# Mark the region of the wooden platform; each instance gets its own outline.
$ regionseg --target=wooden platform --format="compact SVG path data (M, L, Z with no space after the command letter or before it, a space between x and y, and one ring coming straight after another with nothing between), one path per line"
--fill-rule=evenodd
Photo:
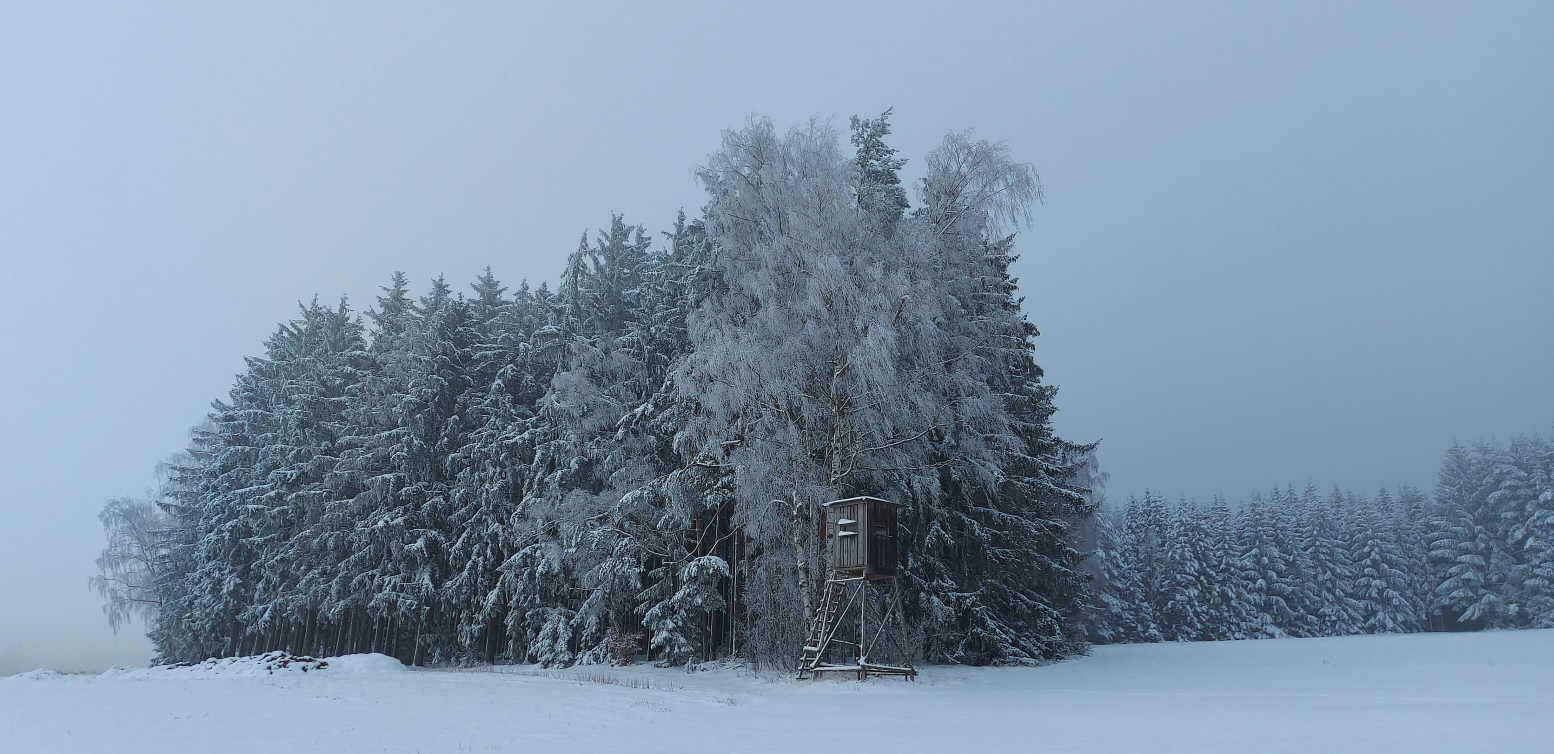
M812 676L818 679L824 674L848 674L853 676L858 680L864 680L871 676L899 676L909 680L915 680L918 673L915 668L861 663L863 664L843 665L821 664L809 670Z

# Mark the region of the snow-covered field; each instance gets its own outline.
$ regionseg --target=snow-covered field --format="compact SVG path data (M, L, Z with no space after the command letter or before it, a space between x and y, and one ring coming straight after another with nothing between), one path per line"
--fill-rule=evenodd
M1530 631L1100 647L1089 657L1040 668L1006 669L929 668L916 684L896 680L799 682L729 670L694 673L650 668L408 670L379 655L330 659L328 667L256 669L252 663L214 664L204 669L111 671L101 676L62 676L39 671L0 679L0 752L447 752L776 751L808 746L870 751L1031 752L1393 752L1554 751L1554 631Z

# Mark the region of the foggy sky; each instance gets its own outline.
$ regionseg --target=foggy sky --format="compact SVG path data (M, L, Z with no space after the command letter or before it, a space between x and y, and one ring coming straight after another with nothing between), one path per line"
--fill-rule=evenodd
M569 8L419 4L248 3L220 9L196 3L0 4L0 523L0 675L36 667L91 669L148 660L149 644L135 631L113 637L86 582L103 539L95 515L107 498L149 489L157 461L172 453L299 299L347 297L362 309L396 268L409 273L419 295L439 272L463 288L488 263L503 282L554 280L582 231L607 225L612 211L657 232L704 201L690 169L716 149L720 131L757 112L788 124L895 109L891 141L908 159L908 180L947 129L974 127L1041 171L1048 198L1018 242L1020 280L1048 379L1060 386L1056 426L1067 439L1101 442L1112 500L1151 489L1173 497L1240 496L1275 484L1432 487L1441 454L1454 441L1551 431L1554 415L1554 7L1546 3L1246 4L885 4L865 11L841 3Z

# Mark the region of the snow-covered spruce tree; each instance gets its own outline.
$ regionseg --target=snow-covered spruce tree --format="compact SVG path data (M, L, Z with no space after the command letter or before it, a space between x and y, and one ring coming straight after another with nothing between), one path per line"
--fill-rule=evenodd
M1484 485L1489 491L1484 501L1500 518L1499 531L1504 542L1503 568L1504 572L1503 600L1510 608L1511 615L1506 624L1512 627L1524 627L1535 618L1544 623L1548 596L1542 587L1538 572L1547 570L1548 549L1547 532L1539 533L1546 523L1545 501L1539 499L1548 491L1545 444L1537 437L1518 436L1503 446L1496 444L1488 449L1488 476Z
M1354 565L1353 596L1360 603L1359 630L1366 633L1394 633L1412 630L1418 623L1408 596L1409 581L1405 560L1397 541L1397 533L1393 525L1393 506L1389 492L1383 488L1373 500L1362 500L1354 514L1354 530L1350 550L1350 558Z
M1525 471L1524 486L1530 490L1516 510L1511 534L1514 542L1519 542L1526 555L1522 587L1526 625L1537 628L1554 628L1554 442L1534 436L1530 439L1523 438Z
M1125 509L1124 549L1128 552L1127 560L1133 564L1133 572L1129 577L1128 590L1139 595L1142 604L1147 605L1147 620L1159 634L1160 614L1167 600L1165 585L1168 577L1165 563L1170 521L1169 508L1163 497L1146 490L1142 498L1131 498ZM1147 640L1161 640L1145 635Z
M1431 557L1445 573L1446 578L1435 589L1434 609L1440 611L1448 624L1457 627L1496 626L1510 617L1511 610L1504 600L1505 560L1502 543L1496 532L1502 521L1489 504L1490 446L1481 444L1470 448L1455 446L1446 454L1436 492L1439 512L1431 526Z
M1405 596L1416 619L1413 629L1423 631L1440 630L1438 617L1431 612L1433 588L1444 579L1436 574L1430 560L1429 522L1432 508L1431 502L1419 489L1404 483L1399 488L1392 525L1396 532L1406 579Z
M552 303L546 335L560 342L556 371L531 427L535 450L518 515L529 535L527 544L506 567L515 614L509 626L529 644L531 658L546 664L566 664L576 653L608 652L597 609L585 613L574 589L583 574L598 566L597 554L587 541L596 521L610 502L610 466L630 459L614 451L615 425L641 393L640 384L628 384L629 378L640 374L640 354L623 343L639 325L632 314L649 248L644 232L614 217L609 231L592 247L585 237L568 260L558 294ZM629 581L616 591L626 596L637 591L635 568L623 574ZM553 580L534 578L549 573Z
M1031 359L1031 327L1022 319L1008 274L1009 240L996 231L1023 217L1038 191L1033 171L1010 161L1003 147L956 134L929 158L918 210L904 219L858 198L877 182L840 154L837 133L816 122L779 135L769 121L754 118L743 130L726 132L722 148L699 174L710 195L705 220L719 282L690 320L691 352L674 376L678 399L695 409L676 443L694 465L731 474L737 522L750 537L750 652L765 661L790 661L823 567L815 534L818 502L851 494L877 494L902 501L911 616L925 628L930 658L965 662L1029 662L1061 655L1077 645L1078 554L1066 545L1064 516L1085 514L1082 493L1067 482L1086 450L1060 442L1048 429L1051 393Z
M1356 633L1361 625L1360 605L1353 595L1354 565L1350 555L1350 537L1342 526L1347 519L1344 494L1335 486L1326 500L1319 499L1314 488L1309 486L1303 497L1302 547L1311 561L1311 579L1317 607L1315 636L1340 636Z
M521 659L526 655L524 617L530 605L515 603L516 595L504 586L512 579L511 557L535 542L532 521L517 517L529 483L539 433L537 411L557 365L540 346L551 309L550 293L544 284L534 291L522 283L510 300L501 298L501 287L488 274L475 284L472 388L462 403L469 431L453 465L459 470L450 522L456 537L450 546L450 576L442 591L449 611L457 617L456 633L462 651L484 660Z
M501 587L503 565L520 546L513 520L525 489L533 452L530 429L535 406L543 395L551 373L545 360L537 358L533 336L545 322L544 309L525 282L510 299L488 268L472 287L466 342L471 343L470 389L461 397L459 411L468 430L449 465L457 474L448 521L453 537L448 549L449 576L442 588L442 601L453 622L458 645L464 655L488 662L523 655L507 633L509 600Z
M1271 546L1282 554L1286 568L1280 595L1287 610L1278 626L1287 636L1308 637L1317 635L1320 606L1315 590L1314 563L1302 544L1300 521L1305 502L1294 490L1292 485L1287 485L1282 491L1275 487L1269 494L1266 512L1270 518Z
M1239 571L1246 586L1249 604L1255 611L1254 622L1247 631L1250 638L1279 638L1287 635L1287 627L1295 623L1289 600L1293 588L1290 579L1290 555L1282 546L1284 538L1278 529L1279 517L1271 507L1274 503L1255 493L1237 516L1241 557Z
M1129 565L1125 562L1122 547L1122 524L1116 520L1119 515L1116 511L1104 510L1095 515L1094 522L1096 533L1089 564L1096 576L1090 601L1085 615L1089 641L1102 644L1127 643L1134 641L1141 632L1137 628L1137 611L1141 601L1125 591Z
M855 160L859 173L856 199L860 208L890 223L897 221L910 206L905 188L901 184L899 172L907 160L895 157L897 151L885 144L884 137L890 134L889 117L893 109L887 109L876 119L859 119L856 115L851 118L851 142L856 148Z
M1236 640L1249 638L1259 621L1250 597L1240 564L1244 554L1240 551L1236 527L1237 520L1224 497L1216 494L1206 511L1204 521L1206 587L1204 613L1209 632L1207 638L1223 640L1228 639Z
M1131 498L1128 505L1099 513L1095 517L1098 524L1098 540L1094 554L1100 577L1092 596L1091 618L1095 640L1106 643L1160 642L1164 638L1158 626L1154 601L1149 595L1150 586L1158 581L1158 550L1161 545L1145 520L1138 498Z
M956 384L975 375L988 386L1012 419L1013 447L991 457L996 466L985 468L958 454L976 445L960 434L974 423L957 419L955 432L931 435L937 446L939 505L908 509L931 515L908 532L923 531L925 544L940 531L957 535L959 552L937 562L958 570L953 593L936 598L935 605L960 604L958 621L938 630L951 635L981 636L979 651L966 651L971 641L941 655L963 661L1029 662L1062 655L1074 648L1083 586L1079 554L1069 544L1069 522L1090 516L1091 506L1083 488L1094 447L1069 444L1053 435L1050 425L1055 388L1041 384L1042 370L1035 364L1031 338L1039 334L1021 315L1015 280L1010 275L1012 236L992 242L965 231L966 219L981 220L981 236L996 232L999 224L1020 218L1015 209L995 199L1002 191L1016 197L1035 188L1034 176L1015 169L1000 146L952 134L940 149L928 155L929 173L921 189L923 205L913 217L915 230L954 253L937 258L963 261L947 267L949 281L964 286L945 307L964 316L961 325L950 327L952 350L973 362L946 376L938 388L961 417L976 407L960 403L972 393ZM923 584L944 583L926 567L935 561L924 558ZM926 545L920 551L930 554L942 551ZM980 596L973 601L960 596L969 592Z
M696 227L679 224L669 253L652 252L644 229L627 226L617 217L593 247L582 246L570 261L554 307L556 328L571 334L571 343L537 416L537 446L522 515L556 516L556 537L540 536L530 548L561 548L554 557L574 584L568 599L557 593L548 598L517 588L514 595L540 607L526 607L529 635L538 636L564 616L580 662L603 661L612 656L609 631L631 628L640 620L649 630L649 646L663 661L684 662L700 651L703 635L701 622L722 605L718 573L728 574L727 562L710 552L727 537L707 530L706 523L720 524L726 535L729 512L716 494L680 494L687 474L676 474L678 462L670 441L676 426L674 403L666 381L670 367L686 346L685 316L694 299L685 290L696 266L690 238ZM559 626L544 635L560 635Z
M1197 506L1183 498L1172 512L1166 533L1163 557L1160 564L1163 570L1161 582L1163 604L1158 613L1158 621L1165 640L1194 641L1212 637L1213 628L1207 622L1206 600L1209 588L1205 572L1205 534Z
M353 407L353 447L343 455L336 477L344 494L338 498L339 520L353 523L340 541L350 543L332 589L331 616L349 623L346 640L354 650L399 653L401 645L418 641L433 660L457 654L456 621L440 609L441 591L450 571L448 547L452 540L450 516L455 506L454 486L460 470L452 465L469 429L461 404L472 383L471 306L440 278L434 280L430 292L418 300L409 300L402 276L397 275L371 315L376 326L372 334L373 373L362 384Z
M329 474L345 443L344 399L361 377L366 362L361 327L344 303L331 310L314 303L267 341L265 357L251 359L226 402L216 402L209 424L196 432L187 463L175 464L173 519L181 530L175 537L184 568L183 581L164 602L166 630L151 634L163 659L182 660L259 651L299 643L315 623L300 584L311 568L333 565L309 561L293 540L325 517Z
M611 612L612 631L621 631L640 621L651 657L668 665L713 658L717 648L738 654L739 530L735 523L731 478L721 470L686 463L674 440L688 419L690 406L677 397L671 377L675 364L689 348L689 318L716 280L716 272L709 267L712 250L701 221L687 223L682 212L668 238L668 250L653 254L643 271L633 333L628 339L638 357L639 385L614 428L613 441L635 465L611 474L610 507L592 544L596 551L609 553L592 572L587 593L596 604L616 593L612 584L640 586L641 591L631 595L631 615Z

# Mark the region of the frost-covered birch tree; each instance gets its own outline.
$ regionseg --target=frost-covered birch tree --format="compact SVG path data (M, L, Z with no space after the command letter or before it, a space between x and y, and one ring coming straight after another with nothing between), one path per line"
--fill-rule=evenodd
M1049 433L1050 397L1029 354L1034 329L1023 320L1008 272L1009 239L997 232L1025 218L1040 189L1030 168L1010 160L1004 147L954 133L930 156L917 210L903 220L883 174L900 166L877 148L877 124L859 121L857 141L867 153L848 161L830 127L815 121L780 134L770 121L758 118L725 135L722 148L699 174L709 193L706 231L716 250L720 286L691 318L691 351L675 376L682 400L696 407L678 442L692 463L733 475L737 520L755 540L752 617L758 655L776 658L792 653L825 563L814 531L819 502L849 495L874 494L902 501L915 616L927 627L929 655L968 662L1035 661L1070 650L1079 587L1078 556L1065 542L1062 515L1085 515L1083 492L1069 482L1087 450L1063 443ZM1034 590L1043 579L1058 589Z

